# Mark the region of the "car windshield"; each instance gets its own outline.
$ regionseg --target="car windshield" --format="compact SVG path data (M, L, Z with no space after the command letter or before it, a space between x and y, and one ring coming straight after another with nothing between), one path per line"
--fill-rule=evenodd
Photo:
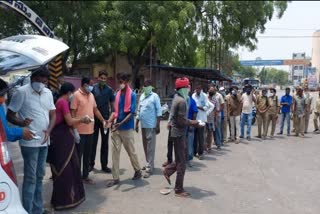
M33 68L40 66L39 63L38 63L32 59L24 55L18 53L5 50L0 50L0 75L4 75L8 73L6 72L24 69L28 69Z

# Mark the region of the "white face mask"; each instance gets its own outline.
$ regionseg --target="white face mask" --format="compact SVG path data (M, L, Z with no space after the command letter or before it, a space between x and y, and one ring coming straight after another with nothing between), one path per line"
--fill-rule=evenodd
M125 88L126 85L122 83L123 84L119 84L121 85L119 86L121 90Z
M39 93L45 88L45 84L44 84L40 82L33 82L32 84L32 88L37 92Z
M68 100L70 102L72 102L73 98L73 94L70 94Z
M86 86L85 89L87 93L89 93L93 90L93 86Z

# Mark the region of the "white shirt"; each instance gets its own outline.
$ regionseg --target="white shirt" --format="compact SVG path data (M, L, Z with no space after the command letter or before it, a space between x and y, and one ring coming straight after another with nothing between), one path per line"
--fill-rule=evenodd
M198 108L197 118L195 119L200 120L203 122L207 122L207 115L211 113L213 111L214 107L214 105L210 102L209 101L207 95L205 93L201 92L199 97L195 92L192 96L192 97L195 101L197 106L201 106L204 110L202 110Z
M216 101L216 111L220 112L219 113L219 115L220 117L222 113L221 112L221 105L225 103L224 99L222 95L220 93L216 92L216 93L213 97Z
M20 145L30 147L38 147L47 146L47 143L41 145L45 136L43 131L48 129L50 121L49 116L50 111L55 109L52 93L48 88L44 88L40 94L39 94L32 89L31 84L27 84L18 88L16 92L13 95L9 106L7 107L12 111L18 113L19 117L23 119L29 118L33 120L28 127L31 130L35 132L36 136L40 136L40 139L37 140L35 139L28 141L24 140L20 140Z
M245 92L243 95L242 93L242 97L241 99L243 104L242 109L242 113L249 114L251 114L253 110L254 103L252 98L256 96L249 94L248 96Z

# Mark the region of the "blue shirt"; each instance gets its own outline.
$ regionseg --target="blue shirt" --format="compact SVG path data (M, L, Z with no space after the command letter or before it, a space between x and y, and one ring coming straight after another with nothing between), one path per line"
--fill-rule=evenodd
M117 129L119 130L127 130L134 129L134 116L136 105L136 94L133 92L132 91L131 98L131 111L130 111L132 114L131 118L124 124ZM117 123L121 122L121 121L129 114L124 112L125 95L121 95L120 97L119 104L119 114L117 119Z
M192 120L193 119L193 115L194 113L198 113L198 109L195 101L192 97L193 96L189 96L189 108L188 115L188 119Z
M292 104L292 98L293 100L292 96L288 95L284 95L284 97L283 95L280 102L281 104L284 103L289 103L289 105L283 105L281 109L281 112L284 113L288 113L290 112L290 108Z
M5 112L3 106L4 105L0 105L0 113L1 121L7 137L7 140L13 142L18 140L22 138L23 133L23 129L18 127L9 127L6 119Z
M157 118L162 116L162 114L160 100L159 96L155 93L151 92L146 98L144 92L140 97L140 98L137 115L137 119L141 121L141 128L156 128L157 122Z

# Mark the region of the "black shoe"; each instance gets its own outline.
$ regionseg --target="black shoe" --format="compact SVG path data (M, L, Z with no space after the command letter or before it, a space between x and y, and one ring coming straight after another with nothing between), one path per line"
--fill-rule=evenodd
M217 150L221 150L221 147L219 146L218 145Z
M282 135L284 133L280 132L278 133L276 134L278 135Z
M138 180L142 178L142 174L140 170L136 171L132 179L133 180Z
M89 166L89 172L93 171L94 167L95 166Z
M243 139L245 137L241 136L239 138Z
M110 168L106 167L102 168L102 171L106 173L111 173L112 172Z
M320 129L316 129L312 132L318 132L319 130Z

